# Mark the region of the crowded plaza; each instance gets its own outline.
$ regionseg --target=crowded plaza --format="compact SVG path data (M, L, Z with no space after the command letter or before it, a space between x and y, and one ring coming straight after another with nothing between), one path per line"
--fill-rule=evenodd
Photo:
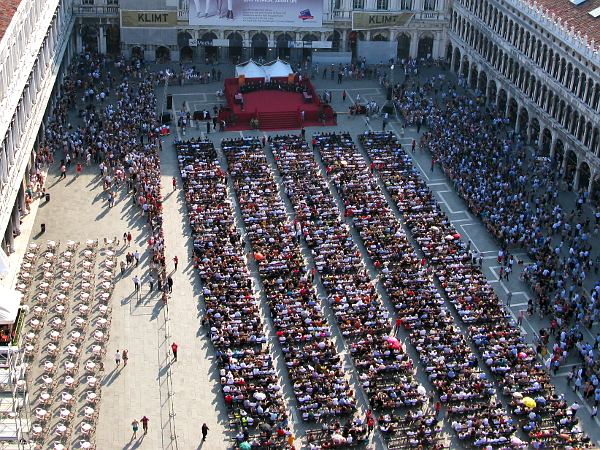
M51 120L45 131L29 192L42 203L65 181L89 175L103 210L118 210L141 225L139 237L122 228L101 239L52 241L42 234L29 249L18 284L32 313L25 327L30 375L34 380L31 438L40 448L93 448L112 378L107 367L114 347L112 323L127 308L148 307L153 321L161 314L177 336L177 307L195 323L199 339L206 339L206 364L210 379L201 378L202 389L218 391L211 405L225 410L202 433L220 422L228 449L305 448L312 450L375 445L395 449L481 448L487 450L593 447L593 442L581 421L587 404L594 412L600 397L597 352L599 342L585 334L598 320L600 284L587 288L598 266L591 242L599 227L582 210L589 205L582 191L573 207L559 204L564 174L554 170L556 162L536 154L536 147L508 129L491 105L487 116L466 90L461 96L454 85L427 77L421 89L406 83L393 89L401 120L390 131L374 132L369 121L350 132L339 129L293 132L205 132L159 123L160 98L165 85L174 90L191 78L211 92L222 73L187 69L154 71L123 60L114 62L84 54L70 66ZM511 273L532 290L524 319L509 313L510 300L484 274L483 256L459 233L414 160L422 154L433 160L431 170L441 170L468 210L478 217L498 246L497 262L507 282ZM569 367L568 387L583 395L581 403L568 401L555 382L562 367ZM522 321L537 318L545 323L533 342L523 331ZM164 223L180 213L185 227L167 234ZM193 282L187 286L176 286L179 259ZM378 77L351 80L377 86L386 81ZM190 244L171 254L176 237ZM114 360L128 363L123 343ZM167 351L177 362L177 346L169 341ZM370 115L379 110L376 104L364 109ZM171 360L164 371L177 371ZM347 125L363 122L349 116ZM189 347L187 358L198 358ZM50 190L49 176L57 179Z

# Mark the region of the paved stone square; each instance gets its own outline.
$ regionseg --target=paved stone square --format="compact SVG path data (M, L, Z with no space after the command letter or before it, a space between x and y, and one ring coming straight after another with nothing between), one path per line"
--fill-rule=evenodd
M145 222L125 191L120 191L115 207L109 208L97 166L84 167L81 175L76 177L72 166L65 180L59 181L58 164L50 167L46 184L52 200L34 205L37 210L34 223L29 223L30 241L45 246L47 240L60 240L63 246L69 240L85 243L87 239L122 238L124 232L129 231L134 235L133 247L127 248L122 241L115 249L117 260L122 260L125 253L137 248L143 254L139 267L129 268L122 276L117 272L112 300L112 321L107 345L95 442L98 449L219 449L232 447L232 436L214 359L215 352L200 323L203 312L200 283L190 260L192 249L184 195L181 189L171 190L171 179L177 178L181 187L177 159L172 141L176 137L184 138L173 123L171 135L166 137L161 154L167 270L174 278L174 291L166 309L156 291L151 293L147 284L148 260L146 252L148 233ZM430 172L430 156L417 152L413 155L415 163L464 239L470 239L476 249L484 254L484 272L502 299L510 289L515 295L510 310L516 317L532 294L515 272L510 282L498 281L496 255L498 248L478 219L468 212L449 182L437 167ZM338 111L338 127L306 128L307 139L315 132L350 131L354 138L361 132L382 128L382 117L373 117L368 124L363 116L348 118L344 113L360 92L362 101L385 102L385 92L375 80L346 80L341 84L316 77L314 84L318 92L331 91L333 95L332 107ZM211 83L204 85L169 86L177 116L184 102L191 111L211 108L219 102L214 94L220 84ZM584 430L596 441L600 440L597 420L589 417L589 403L582 403L581 395L566 386L566 374L578 361L574 359L552 380L559 392L564 392L569 404L578 399L588 412L580 415ZM206 134L202 126L199 131L189 126L185 138L210 138L219 149L221 139L279 134L275 132L248 131ZM294 413L292 427L297 437L295 448L307 448L305 431L315 426L302 424ZM131 422L145 415L150 419L148 435L133 440ZM523 323L523 329L529 338L547 322L534 315ZM117 368L113 356L117 350L129 349L129 364ZM420 140L416 128L407 128L401 141L409 146L413 139ZM565 206L574 204L574 193L561 191L559 199ZM372 439L372 448L387 448L383 439L377 432ZM142 279L140 296L135 295L132 279L135 274ZM170 346L174 342L179 345L178 361L173 361ZM584 332L591 342L599 330L597 325ZM205 422L210 429L206 442L202 442L201 426ZM227 76L233 76L233 65L221 65L220 70ZM453 447L458 444L445 420L445 430ZM387 127L400 135L401 124L393 120ZM368 407L358 384L356 393L361 399L361 411ZM290 409L296 410L295 400L288 390L286 396ZM424 69L419 79L433 75L438 69ZM179 268L175 273L172 258L179 257ZM591 241L597 251L600 239L595 235ZM164 91L162 86L155 90L161 102ZM164 66L152 64L148 70L162 70ZM426 381L426 374L419 368L419 378ZM585 283L591 287L596 280L589 277ZM42 223L46 224L46 233L39 232ZM344 89L348 95L346 101L341 100ZM286 376L281 376L284 385L289 383ZM19 245L24 245L26 236L22 236ZM397 68L395 75L400 80L401 74ZM359 383L354 374L350 372L354 382ZM585 214L592 214L587 205ZM516 251L515 256L526 258Z

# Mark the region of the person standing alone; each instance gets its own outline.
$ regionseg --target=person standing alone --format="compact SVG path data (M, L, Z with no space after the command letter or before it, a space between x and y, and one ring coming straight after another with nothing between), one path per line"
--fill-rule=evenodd
M173 342L171 347L172 349L174 361L177 361L178 346L177 344Z
M206 423L203 423L202 428L202 436L203 436L202 440L205 441L209 428Z

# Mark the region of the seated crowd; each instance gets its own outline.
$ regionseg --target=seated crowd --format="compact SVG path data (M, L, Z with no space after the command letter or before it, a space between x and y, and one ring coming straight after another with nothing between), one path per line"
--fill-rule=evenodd
M177 149L179 166L182 176L189 219L194 245L193 261L202 281L203 297L206 307L206 313L202 321L217 352L221 386L225 401L232 414L232 418L246 431L260 424L282 425L286 415L282 395L282 389L267 346L264 325L259 309L259 301L254 297L250 275L239 245L240 238L234 219L234 211L227 195L226 174L221 170L214 146L211 142L179 142ZM256 436L261 444L278 436Z
M242 94L259 91L266 90L277 90L281 91L288 92L302 93L307 91L306 85L302 83L292 83L280 81L270 81L264 82L256 82L243 84L239 86L239 89Z
M455 229L442 212L431 192L412 165L410 157L406 154L393 135L386 133L365 133L361 138L363 146L379 170L380 175L403 217L434 270L436 275L448 298L455 308L462 321L469 326L469 334L486 364L495 375L504 395L522 397L522 395L539 397L545 404L555 396L549 377L541 363L537 362L534 350L528 346L516 324L509 321L509 316L478 266L474 264L466 245L460 241ZM534 432L543 426L542 420L544 413L536 406L530 409L518 400L520 410L530 410L539 416L537 422L526 431ZM564 404L559 414L575 417L575 413ZM573 441L579 439L580 430L576 427L570 427Z
M448 402L470 399L489 398L495 393L492 385L477 366L477 359L470 349L459 328L452 324L452 319L437 291L425 262L419 259L394 215L362 155L356 148L348 135L322 135L316 137L317 147L327 171L345 205L346 213L360 232L365 247L370 253L375 265L386 278L385 286L389 296L395 305L399 320L411 334L411 342L418 351L422 363L441 399Z
M289 199L294 208L298 234L311 251L316 270L325 289L342 335L349 341L351 355L360 373L360 379L371 402L372 409L378 411L388 408L418 406L427 400L426 396L417 392L418 383L413 379L413 363L396 340L389 341L388 336L391 330L390 315L369 277L357 247L352 238L311 150L306 142L299 136L276 136L271 142L271 148Z
M308 270L297 241L297 224L287 218L285 205L278 194L278 188L259 140L249 138L222 141L222 147L225 154L247 232L277 335L303 419L352 414L356 409L356 398L343 369L343 363L331 339L331 331L312 282L313 274Z

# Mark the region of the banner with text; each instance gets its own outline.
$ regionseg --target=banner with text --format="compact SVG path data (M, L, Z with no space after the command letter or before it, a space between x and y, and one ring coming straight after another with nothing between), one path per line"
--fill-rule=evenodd
M189 5L189 25L228 26L257 26L300 27L322 27L323 0L201 0L190 0Z
M352 30L359 30L383 28L387 28L397 26L406 26L412 17L413 17L414 13L397 13L375 12L353 12L352 19Z
M141 11L121 10L121 27L147 27L151 28L174 27L177 25L177 11Z

